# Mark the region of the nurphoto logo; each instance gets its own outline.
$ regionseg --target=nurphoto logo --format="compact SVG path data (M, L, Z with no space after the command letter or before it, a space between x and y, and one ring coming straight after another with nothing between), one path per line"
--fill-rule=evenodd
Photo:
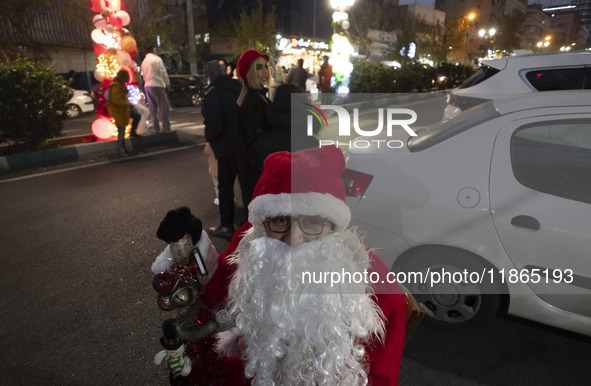
M401 140L389 140L393 135L393 128L400 127L411 136L417 136L416 132L409 126L417 120L417 113L413 110L406 108L377 108L377 127L366 130L360 127L359 108L353 108L353 118L350 114L344 107L336 105L322 105L318 107L308 103L304 103L306 111L310 113L307 117L307 135L310 136L314 135L314 118L318 121L321 127L328 127L329 123L324 112L326 110L332 110L337 114L338 128L338 137L350 137L352 133L351 126L356 134L360 137L368 137L368 139L361 139L359 138L354 141L342 142L330 140L320 140L320 147L329 145L346 146L361 148L366 148L370 146L372 142L379 147L382 143L391 148L399 148L405 145ZM381 134L384 130L388 139L370 139Z

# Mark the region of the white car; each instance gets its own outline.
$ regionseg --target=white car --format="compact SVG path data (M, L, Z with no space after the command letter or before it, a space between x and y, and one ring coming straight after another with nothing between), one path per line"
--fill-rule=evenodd
M443 115L443 119L448 119L468 109L486 101L506 97L512 94L546 91L585 89L591 89L591 51L578 51L577 52L534 54L530 53L506 58L487 60L481 62L479 71L463 82L461 86L450 91L447 96L447 105Z
M478 326L502 312L591 336L591 91L556 91L523 95L507 100L489 101L450 119L419 130L416 137L410 137L403 148L376 147L377 140L369 149L349 148L347 155L347 169L344 175L348 204L352 212L352 224L365 234L365 241L396 274L414 294L427 313L424 323L441 328L458 329Z
M83 90L79 90L71 89L73 93L72 98L67 102L66 107L66 114L69 119L77 118L81 113L85 113L90 112L94 110L94 102L89 92Z

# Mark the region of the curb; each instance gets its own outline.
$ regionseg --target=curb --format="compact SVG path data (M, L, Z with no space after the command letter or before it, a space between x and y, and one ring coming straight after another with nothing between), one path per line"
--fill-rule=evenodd
M119 155L116 140L102 142L79 144L60 148L3 156L0 157L0 174L67 163L85 160L91 160L100 157L111 157ZM169 133L165 133L142 136L138 138L128 138L125 140L127 148L135 152L142 152L150 148L162 146L171 146L204 141L204 137L199 135L189 133L177 130Z

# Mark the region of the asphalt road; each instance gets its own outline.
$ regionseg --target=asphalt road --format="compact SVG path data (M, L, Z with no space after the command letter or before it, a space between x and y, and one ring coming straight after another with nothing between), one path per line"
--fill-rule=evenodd
M0 374L0 385L161 385L167 382L166 370L152 363L154 355L160 350L161 322L169 316L156 306L156 294L152 287L151 262L166 245L154 236L159 223L169 209L187 205L201 218L206 226L217 225L217 207L213 206L214 190L201 147L194 146L183 150L137 157L93 167L27 177L17 181L0 183L0 250L2 255L0 271L2 344ZM226 243L215 240L217 248L224 248Z
M0 317L2 349L0 356L0 385L167 385L166 371L152 362L154 355L160 350L161 322L170 316L157 307L150 266L154 258L166 245L154 236L159 223L168 210L183 205L188 205L207 227L217 225L217 207L213 206L214 192L201 146L147 153L143 156L72 169L64 169L0 181L0 281L2 313ZM401 369L400 385L586 385L591 377L591 340L511 318L496 318L484 329L472 332L444 333L419 326L406 348ZM226 241L213 239L219 251L226 247Z

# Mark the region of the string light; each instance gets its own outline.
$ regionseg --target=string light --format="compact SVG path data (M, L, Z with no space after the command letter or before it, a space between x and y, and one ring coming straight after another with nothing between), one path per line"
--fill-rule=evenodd
M105 79L110 79L114 78L121 67L120 66L115 55L107 53L108 54L102 54L98 57L97 62L96 70L102 74L103 74Z
M139 103L141 99L141 93L139 89L136 85L132 84L127 84L126 86L128 90L128 98L129 102L133 105L135 105Z

